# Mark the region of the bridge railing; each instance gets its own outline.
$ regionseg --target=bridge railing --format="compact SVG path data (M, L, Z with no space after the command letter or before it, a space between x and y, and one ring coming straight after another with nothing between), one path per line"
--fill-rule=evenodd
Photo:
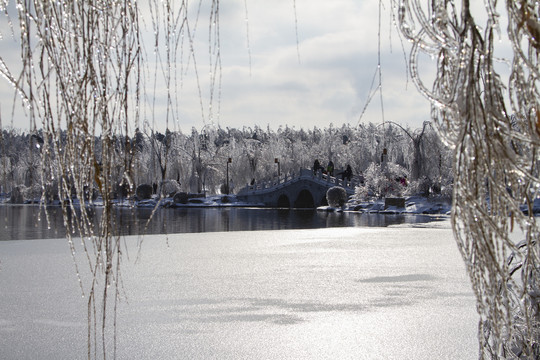
M315 173L310 169L302 169L301 172L302 176L308 176L321 182L325 182L334 186L340 186L348 190L353 191L360 184L356 181L354 181L354 178L350 180L340 178L339 176L331 176L322 172L323 171L318 171ZM335 172L339 174L341 172L337 171Z
M320 183L324 183L333 186L340 186L352 193L359 184L354 179L350 181L346 179L344 180L338 177L330 176L319 171L314 173L312 169L301 169L299 175L294 173L281 176L247 185L239 191L239 194L250 193L278 188L298 179L303 178L309 178Z
M245 185L247 186L240 190L240 193L245 192L249 192L265 190L269 189L276 188L293 180L299 178L295 173L290 174L286 174L279 177L275 177L271 179L265 180L251 184Z

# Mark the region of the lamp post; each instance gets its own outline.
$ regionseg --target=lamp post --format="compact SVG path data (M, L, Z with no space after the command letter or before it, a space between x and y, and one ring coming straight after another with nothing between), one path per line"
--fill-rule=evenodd
M387 161L387 148L383 148L383 152L381 156L381 167L384 168L385 168Z
M278 173L278 179L280 176L280 163L278 158L275 158L275 163L277 164L278 170L277 175Z
M232 158L229 157L227 160L226 167L226 190L227 196L229 193L229 165L232 161Z

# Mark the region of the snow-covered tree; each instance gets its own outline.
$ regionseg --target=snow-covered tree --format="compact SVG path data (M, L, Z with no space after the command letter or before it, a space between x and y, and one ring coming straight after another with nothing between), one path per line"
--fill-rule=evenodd
M387 164L371 163L369 166L364 172L365 183L358 186L355 192L355 199L360 201L372 198L395 197L400 197L404 195L407 189L405 185L404 180L408 178L409 172L404 167L392 162L385 163Z

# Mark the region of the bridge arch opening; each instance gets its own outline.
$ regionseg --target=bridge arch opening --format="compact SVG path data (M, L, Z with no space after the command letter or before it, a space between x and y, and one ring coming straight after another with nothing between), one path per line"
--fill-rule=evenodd
M277 207L282 208L290 208L290 201L288 197L284 194L281 194L278 199L277 203Z
M315 208L315 203L312 195L310 191L305 189L301 191L300 191L294 203L294 208Z

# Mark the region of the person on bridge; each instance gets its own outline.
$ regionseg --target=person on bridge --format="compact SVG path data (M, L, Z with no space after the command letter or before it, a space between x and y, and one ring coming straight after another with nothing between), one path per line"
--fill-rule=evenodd
M347 165L346 170L341 173L342 177L342 180L348 179L346 180L351 181L352 175L352 169L350 165Z
M318 159L317 158L314 162L313 169L313 173L316 175L318 171L323 169Z
M334 168L334 163L330 160L327 167L327 173L329 176L333 176Z

